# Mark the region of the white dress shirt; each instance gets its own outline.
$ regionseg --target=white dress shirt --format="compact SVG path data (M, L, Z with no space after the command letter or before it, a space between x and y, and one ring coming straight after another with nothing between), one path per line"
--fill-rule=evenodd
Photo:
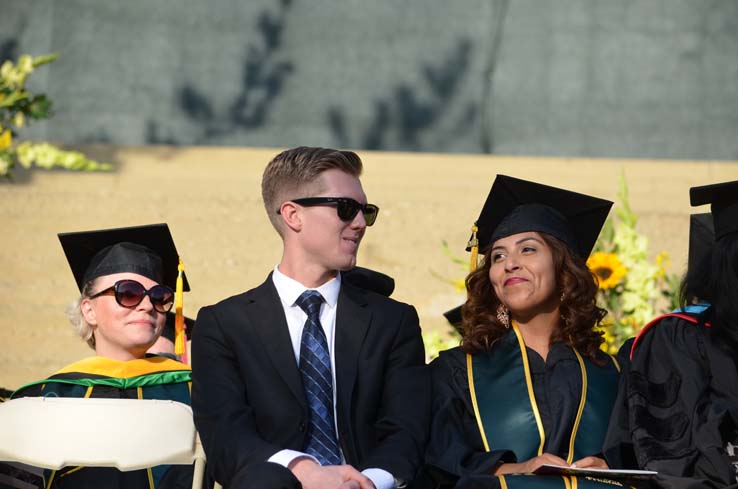
M297 365L299 366L300 352L302 334L307 315L295 302L307 287L280 272L277 265L275 266L272 279L280 299L285 315ZM330 355L333 388L334 424L337 420L336 403L337 395L336 381L335 346L336 313L338 297L341 285L341 276L339 272L336 277L314 289L322 295L325 301L321 307L320 314L320 322L325 334ZM387 471L377 468L368 468L361 472L372 481L377 489L395 489L395 482L393 476ZM319 463L315 458L305 453L293 450L283 449L271 456L268 460L286 467L294 460L299 457L308 457ZM341 457L344 462L343 453Z

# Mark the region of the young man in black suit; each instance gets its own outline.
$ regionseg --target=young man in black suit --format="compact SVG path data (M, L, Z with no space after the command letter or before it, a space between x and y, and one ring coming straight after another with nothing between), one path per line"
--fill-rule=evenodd
M429 414L429 386L424 367L424 350L415 308L341 281L340 272L355 267L358 248L367 226L374 224L379 208L368 203L359 179L363 164L355 152L301 147L279 153L266 167L261 184L267 214L283 241L283 257L262 285L199 311L193 343L193 411L213 476L226 487L330 489L339 488L384 489L402 487L412 479L421 463Z

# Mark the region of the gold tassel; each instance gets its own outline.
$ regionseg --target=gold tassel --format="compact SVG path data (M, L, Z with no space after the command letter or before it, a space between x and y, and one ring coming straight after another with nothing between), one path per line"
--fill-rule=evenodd
M175 354L179 356L186 362L185 347L185 327L183 309L184 281L183 277L184 271L184 267L183 262L180 257L178 267L178 274L176 282L175 299L175 343L174 350Z
M472 235L467 245L470 249L470 272L474 271L478 265L478 250L479 242L477 237L478 227L476 223L472 227Z

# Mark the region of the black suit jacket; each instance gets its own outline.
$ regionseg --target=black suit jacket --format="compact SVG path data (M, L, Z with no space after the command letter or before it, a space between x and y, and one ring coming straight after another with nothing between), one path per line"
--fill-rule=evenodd
M193 379L192 400L195 422L205 449L210 470L218 481L227 487L233 475L246 465L264 461L282 449L304 450L309 412L282 307L270 275L261 286L213 305L202 308L197 317L192 349ZM420 466L429 419L429 382L424 364L424 350L416 311L413 307L353 286L343 280L337 304L335 350L337 401L337 425L340 445L347 463L361 470L371 467L384 469L398 479L411 480Z

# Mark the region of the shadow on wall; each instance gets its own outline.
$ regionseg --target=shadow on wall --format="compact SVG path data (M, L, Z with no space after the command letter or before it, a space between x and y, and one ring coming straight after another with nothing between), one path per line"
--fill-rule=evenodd
M294 64L281 56L282 41L292 0L279 0L279 11L275 14L265 9L258 17L256 26L262 41L257 45L252 44L247 46L243 65L242 90L222 113L216 111L205 93L189 83L182 86L177 92L177 103L188 119L196 123L201 129L201 133L187 144L205 143L214 138L245 129L257 128L265 124L268 112L281 92L286 79L294 70ZM147 125L147 142L155 144L180 144L172 135L163 135L156 122L150 120Z
M448 117L453 98L458 93L461 82L469 70L471 60L472 42L468 39L461 39L447 57L437 65L426 63L421 68L424 86L415 87L402 83L392 90L391 94L374 101L373 116L369 124L357 140L351 138L344 108L334 107L329 109L327 116L333 136L339 147L356 147L369 149L418 150L428 147L422 140L423 133L433 128L442 120ZM474 103L470 102L462 111L456 122L449 126L455 129L445 137L449 140L470 130L476 123L478 111ZM445 144L445 141L437 141L434 146ZM421 95L421 91L427 91L428 95Z
M450 113L462 82L469 72L473 47L471 39L461 38L444 59L421 65L422 83L417 86L402 83L390 89L387 95L374 101L372 118L364 128L350 129L348 121L350 117L343 107L330 107L327 114L328 124L336 147L350 147L366 149L420 150L429 148L426 134L431 131L438 135L432 142L433 147L449 146L459 135L467 133L476 126L479 118L477 104L469 101L460 112L456 103L454 114ZM177 91L176 102L188 120L196 124L198 134L193 138L188 138L187 144L207 144L218 138L242 131L265 126L269 112L280 95L289 76L295 72L295 64L284 56L283 37L286 29L293 0L279 0L278 11L263 10L258 17L256 27L260 35L260 42L247 45L243 63L241 90L224 110L217 110L207 93L190 83L183 84ZM146 143L176 145L183 143L154 120L148 120L146 131ZM442 123L450 129L439 131L437 126Z
M21 54L19 51L19 42L18 40L21 35L26 29L28 22L27 18L23 17L20 21L14 24L13 33L2 38L0 38L0 65L7 60L11 60L16 61Z
M19 57L18 48L18 42L15 38L11 38L6 40L0 41L0 64L7 60L15 60Z

